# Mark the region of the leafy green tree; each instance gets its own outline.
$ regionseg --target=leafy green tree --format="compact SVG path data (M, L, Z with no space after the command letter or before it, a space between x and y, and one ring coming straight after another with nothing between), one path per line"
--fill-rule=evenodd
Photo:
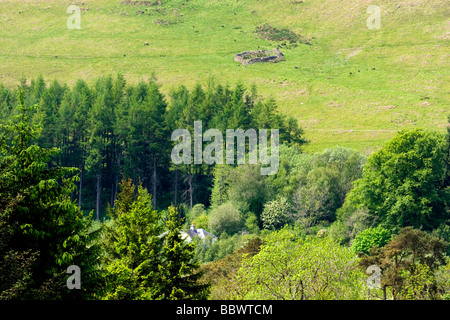
M271 193L292 199L294 194L297 190L301 180L311 168L311 155L302 153L300 149L294 146L288 146L285 144L280 144L279 149L279 169L277 174L268 176L267 181L268 188L270 189Z
M408 269L400 271L400 276L403 280L403 284L399 292L399 296L400 296L407 300L427 300L435 298L430 292L429 290L424 290L424 288L431 288L436 287L436 279L434 274L426 264L417 264L413 270L408 270Z
M259 234L260 230L258 226L258 220L257 215L251 212L249 212L246 214L245 225L245 229L251 234Z
M381 248L377 246L371 248L368 255L363 256L359 263L364 269L371 265L377 265L381 271L381 290L383 294L383 299L387 299L389 293L394 300L399 299L422 298L433 299L437 298L438 293L434 273L440 266L445 265L446 261L445 251L448 245L445 241L424 231L419 230L411 227L407 227L400 230L399 234L394 237L390 242Z
M199 229L208 229L209 222L209 218L208 213L207 215L206 212L197 216L192 222L198 230Z
M292 207L287 198L282 196L274 200L267 202L264 206L263 211L261 215L261 219L263 222L263 227L267 229L271 229L273 230L277 229L281 227L285 224L291 219L292 211Z
M162 260L159 266L159 277L156 282L156 298L161 299L179 300L182 299L207 299L211 285L199 283L202 273L197 270L199 266L198 262L194 260L195 252L195 245L193 242L187 243L180 235L182 223L177 217L177 213L174 207L169 207L167 219L166 223L167 233L164 238L164 246L162 250Z
M213 239L209 237L203 239L196 238L196 256L201 263L208 263L216 260L221 259L231 254L236 250L246 244L253 236L235 234L231 236L224 232L217 239Z
M198 217L206 212L205 210L205 206L202 204L196 204L190 211L189 216L190 220L192 220Z
M205 206L202 204L197 204L192 208L194 209L190 210L189 217L190 223L193 223L197 229L207 229L208 227L208 222L209 218L206 209L205 211Z
M377 222L389 229L398 229L405 226L411 226L428 230L435 228L448 219L449 215L448 207L450 203L450 193L444 182L445 156L446 145L445 140L440 133L419 130L405 131L401 132L381 149L370 156L364 168L363 177L355 183L355 187L346 201L352 202L355 209L366 207L372 217L377 218Z
M253 237L243 244L239 243L239 247L232 253L227 255L221 259L212 261L201 266L200 270L204 271L201 281L207 283L211 283L211 294L209 298L213 300L222 300L237 299L241 297L244 287L238 277L238 271L241 265L242 260L250 258L259 252L262 241L260 237Z
M387 244L391 237L391 233L389 230L385 229L379 226L375 228L368 228L364 230L356 236L352 243L352 247L355 253L359 253L368 254L370 249L375 246L382 247Z
M353 187L353 182L361 177L363 165L366 159L356 151L351 149L336 147L337 148L327 149L320 153L314 154L309 160L310 162L309 167L304 165L302 170L298 170L299 174L298 182L298 190L294 193L293 198L296 208L298 222L308 230L321 220L332 222L336 219L336 210L342 206L347 194Z
M227 202L212 210L209 216L208 226L211 233L218 235L225 232L231 235L237 232L242 229L243 225L243 219L240 211L230 202Z
M258 217L262 227L262 223L260 219L264 204L269 199L269 191L267 188L266 183L267 176L261 175L260 170L260 165L244 164L232 169L229 175L229 187L227 192L229 201L233 202L241 212L254 212Z
M332 223L329 229L331 235L342 243L349 243L357 234L370 227L375 227L377 218L370 214L366 206L360 206L352 200L352 193L350 193L344 204L337 212L337 220Z
M432 234L436 236L441 238L447 242L450 243L450 224L448 223L442 223L440 226L432 231ZM446 253L450 258L450 245L447 249Z
M249 259L244 259L239 270L239 278L244 287L241 298L246 299L272 299L295 300L340 299L361 299L362 286L361 279L364 277L357 267L357 260L350 248L341 246L329 237L318 238L308 237L302 237L298 229L286 228L270 233L265 239L258 254Z
M354 181L362 177L363 166L366 162L366 158L357 151L352 149L340 147L336 147L327 149L320 153L316 153L311 160L312 162L312 166L318 168L326 168L327 174L330 178L331 186L331 192L336 195L336 203L335 208L342 206L347 194L353 187Z
M1 261L22 261L24 270L12 277L19 281L25 279L25 283L10 282L11 288L2 288L7 297L26 299L65 299L92 298L101 290L101 282L98 259L99 248L94 242L97 234L90 231L91 220L83 217L82 211L69 197L75 187L76 169L48 165L51 157L57 154L57 149L43 149L31 143L37 139L39 129L35 126L30 125L32 110L24 105L23 91L18 90L18 107L19 115L2 128L2 135L0 139L0 220L9 226L6 231L7 241L1 252ZM82 289L70 291L66 285L66 270L71 265L77 265L82 271Z
M439 295L442 300L450 300L450 260L448 257L446 265L441 266L436 272L436 279L438 290Z
M303 226L306 232L311 231L311 227L323 220L333 220L333 210L336 206L337 195L331 190L332 181L331 181L326 169L322 167L310 171L307 175L306 180L304 185L300 184L298 191L294 194L293 199L296 211L296 221Z

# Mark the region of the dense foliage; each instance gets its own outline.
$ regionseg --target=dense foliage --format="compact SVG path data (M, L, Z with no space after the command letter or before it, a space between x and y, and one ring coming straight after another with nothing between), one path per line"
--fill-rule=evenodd
M355 150L339 147L312 154L302 153L303 133L296 121L279 113L273 99L262 100L254 89L248 91L239 83L233 89L211 83L205 88L199 85L190 90L182 86L173 90L167 97L161 93L155 79L128 86L123 77L99 79L92 87L80 80L71 88L56 81L47 86L42 78L20 86L14 99L13 91L0 86L0 112L5 123L0 130L0 299L342 299L445 299L449 297L448 278L450 179L450 128L447 136L424 130L403 131L367 159ZM203 121L203 129L216 128L224 132L228 128L280 128L279 171L273 175L261 175L260 164L175 164L170 161L171 133L176 128L192 129L195 120ZM81 290L66 287L67 268L72 265L81 267ZM380 289L366 290L367 267L376 266L381 270ZM193 229L211 232L204 239L189 233Z
M267 237L258 254L244 261L239 271L239 277L243 283L244 299L316 300L331 299L358 299L361 293L362 279L361 272L357 267L357 260L349 248L343 247L329 237L321 238L302 237L297 230L286 227L281 230L272 233Z
M96 234L90 228L92 221L84 217L82 211L70 198L70 194L73 190L76 177L74 168L67 168L49 165L50 157L56 154L57 150L44 148L32 144L32 140L36 138L39 128L30 124L30 108L25 106L23 92L18 91L18 113L3 129L0 139L0 227L2 231L2 240L0 246L0 272L2 279L0 286L0 298L11 299L92 298L102 286L98 269L98 247L94 242ZM85 273L83 289L72 294L66 287L66 269L72 265L76 265L83 269Z
M449 244L437 237L420 230L411 227L407 227L400 230L399 234L383 247L373 247L369 250L369 254L364 256L360 262L362 266L377 265L381 270L381 289L385 300L389 293L393 299L438 299L445 293L443 285L438 283L436 274L434 272L441 266L446 264L445 249Z
M223 134L228 128L255 129L280 129L280 143L299 146L305 143L302 132L295 120L279 113L274 99L263 100L254 90L248 91L239 83L233 88L211 83L205 89L198 84L191 92L183 86L176 88L167 96L161 93L155 79L129 86L122 75L99 78L92 87L82 80L78 80L72 89L55 81L47 85L41 76L29 85L23 80L19 89L24 92L26 107L37 104L30 115L33 122L42 125L41 135L32 141L43 147L55 147L62 150L51 157L52 163L64 167L78 168L80 172L77 187L71 194L73 199L78 199L78 205L88 211L94 209L97 219L106 216L108 204L112 206L117 196L119 183L122 177L132 178L134 184L140 183L152 194L152 205L156 208L165 208L172 204L186 203L191 209L196 203L210 204L212 177L211 166L199 164L174 166L171 162L171 150L174 145L170 138L172 130L180 128L192 130L195 121L202 121L203 131L213 128L219 129ZM1 120L7 119L17 113L14 91L0 85ZM254 204L262 208L262 203Z
M364 253L368 254L370 249L374 247L381 247L385 246L390 239L391 235L390 231L379 226L375 228L370 227L362 231L358 234L355 237L352 244L352 247L355 253Z

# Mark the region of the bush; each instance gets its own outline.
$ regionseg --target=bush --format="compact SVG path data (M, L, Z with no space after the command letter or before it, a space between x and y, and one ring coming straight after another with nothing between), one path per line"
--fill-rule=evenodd
M196 229L208 229L209 219L208 215L205 213L204 213L199 216L195 218L192 222L195 226Z
M291 206L288 202L287 198L282 196L275 200L269 202L264 205L264 209L261 215L261 218L263 222L263 227L267 229L277 229L283 226L287 222L292 210Z
M299 38L297 34L290 30L286 28L280 29L278 29L274 27L269 24L263 24L262 26L258 26L256 29L255 33L262 38L267 40L276 41L288 41L292 43L296 43Z
M361 253L368 254L370 249L375 246L382 247L387 244L391 237L391 233L390 231L379 226L375 228L368 228L364 230L357 235L353 241L352 248L355 253Z
M192 221L194 220L203 214L205 213L205 206L202 204L197 204L195 205L194 205L190 213L191 222Z
M232 236L230 236L226 233L222 233L217 241L207 237L204 241L198 238L195 238L196 246L196 257L202 264L207 263L221 259L231 254L235 251L243 246L249 241L256 236L250 235L241 235L235 234Z
M241 245L238 249L224 258L207 264L202 265L200 270L204 271L202 279L205 283L212 283L210 299L215 300L222 300L237 299L242 288L240 283L237 278L237 273L243 259L247 259L257 254L262 243L262 239L258 237L244 236Z
M245 221L245 227L248 232L252 234L259 234L260 230L258 226L258 221L257 216L253 213L249 212L251 213L248 213Z
M243 220L239 211L235 208L231 202L226 202L211 211L209 218L208 226L211 233L217 235L225 232L230 235L235 233L242 229L243 225Z
M258 254L249 259L244 259L238 272L238 280L242 282L242 299L261 299L266 300L279 299L294 300L345 299L361 299L362 287L361 278L365 276L357 269L357 259L350 249L340 245L329 237L320 238L308 237L299 237L300 230L292 229L286 227L278 231L275 231L265 238Z

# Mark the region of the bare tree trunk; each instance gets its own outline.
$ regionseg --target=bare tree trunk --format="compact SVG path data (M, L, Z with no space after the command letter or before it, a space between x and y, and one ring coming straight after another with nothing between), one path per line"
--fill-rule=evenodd
M116 183L115 185L115 178L114 180L111 184L111 192L110 203L111 207L114 207L114 201L115 187Z
M121 160L121 155L119 154L117 162L118 170L116 172L115 179L114 194L112 206L114 207L114 204L117 198L118 189L119 179L120 166Z
M78 198L78 205L81 209L82 195L82 188L83 178L83 174L84 166L83 166L80 173L79 189L78 193L79 191Z
M177 170L175 170L175 181L174 186L175 190L174 195L174 203L176 207L178 204L178 187L179 171Z
M189 189L190 205L190 209L194 208L193 207L193 183L192 185L193 175L191 165L189 165L189 170L188 181Z
M99 220L100 210L101 189L101 172L100 170L97 174L96 189L96 194L97 192L96 199L96 214L97 220Z
M153 165L152 184L152 202L153 208L157 209L156 208L156 204L157 188L157 176L156 161L156 157L153 157Z

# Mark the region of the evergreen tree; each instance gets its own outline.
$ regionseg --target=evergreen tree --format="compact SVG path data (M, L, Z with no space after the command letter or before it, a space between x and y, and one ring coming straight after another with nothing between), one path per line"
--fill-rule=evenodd
M142 185L138 186L136 195L134 195L135 188L130 179L120 182L120 191L113 209L109 209L109 213L112 220L112 226L105 225L105 246L107 254L104 258L105 269L107 270L107 283L105 299L119 300L124 299L155 299L155 282L159 276L158 270L162 241L158 236L162 231L159 223L160 215L152 206L151 197Z
M39 103L41 98L44 94L47 89L46 86L45 81L42 75L38 75L40 76L36 79L32 79L29 88L26 84L25 78L22 83L25 90L24 91L24 105L28 107Z
M39 108L35 115L35 121L41 124L43 130L38 139L38 145L44 148L49 148L59 146L60 140L58 136L59 116L59 111L64 94L68 88L65 86L61 86L55 79L51 84L49 88L40 94Z
M87 201L83 201L82 195L85 184L86 173L85 167L89 137L88 135L90 124L89 117L92 106L92 94L90 89L86 83L82 80L78 80L71 91L66 91L61 103L59 111L59 126L58 135L60 142L61 152L59 156L61 165L75 167L80 170L79 176L80 178L78 185L78 206L85 206Z
M228 165L217 165L214 167L213 174L214 177L212 190L211 195L211 208L215 208L226 202L228 200L229 178L230 173L232 169L232 167Z
M180 119L189 97L189 92L185 86L181 86L175 90L172 90L170 94L170 106L167 111L165 120L169 131L172 132L176 129L180 129L181 121ZM178 205L180 197L181 177L182 174L180 166L175 165L171 164L168 169L172 172L173 178L172 186L173 192L173 204Z
M195 252L195 246L193 242L188 243L183 239L180 233L181 232L182 222L178 219L176 210L173 206L168 209L168 216L166 221L167 233L164 238L164 246L162 252L162 262L159 267L160 277L158 284L158 299L168 299L172 300L187 299L206 299L209 293L209 284L203 284L199 283L202 273L197 271L199 263L194 260Z
M438 298L435 275L431 272L427 272L426 279L421 278L424 265L430 271L435 271L440 265L445 265L446 261L445 250L449 244L442 239L423 231L411 227L401 228L399 233L385 245L381 247L375 246L369 250L369 255L364 255L360 261L360 265L365 268L372 265L376 265L380 268L381 274L380 284L383 294L383 298L385 301L390 290L393 299L434 299ZM410 283L419 280L419 283Z
M104 200L103 189L110 188L114 183L111 177L114 177L113 171L115 136L114 132L115 122L115 115L113 91L113 81L111 77L98 80L95 86L95 100L89 117L90 123L90 137L88 145L88 156L86 161L86 165L95 179L95 192L96 196L95 203L96 218L99 219L101 214L101 209L104 208Z
M307 143L309 142L303 137L304 132L302 128L299 127L298 122L295 118L292 117L288 117L285 121L280 133L280 140L287 145L293 145L297 147L299 147Z
M156 207L158 191L159 181L163 171L168 170L168 165L171 143L169 139L170 135L165 121L167 105L156 83L152 81L146 87L147 93L145 97L142 101L138 100L134 102L130 111L131 116L130 149L130 155L134 160L136 164L135 168L140 171L135 173L141 179L143 186L151 190L153 203L153 207ZM141 83L140 87L144 86Z
M11 257L16 257L16 261L23 261L24 273L20 270L17 279L27 280L21 286L18 297L13 295L17 287L12 280L12 287L5 288L8 297L24 299L53 299L92 298L101 287L97 258L98 248L93 242L97 233L91 233L91 221L83 217L83 213L70 199L69 194L75 187L75 169L47 165L51 157L57 154L57 149L44 149L30 143L38 137L38 127L30 125L31 117L31 109L24 105L23 91L18 91L19 115L7 125L2 127L2 135L0 146L0 221L6 221L10 229L5 234L9 234L6 246L0 250L2 261L11 261ZM66 270L71 265L77 265L82 271L82 283L81 290L69 291L66 285Z
M2 84L0 82L0 123L3 123L11 117L14 109L13 107L15 104L15 97L12 91L7 88Z
M444 188L450 188L450 113L447 118L448 122L447 125L446 144L445 163L445 173ZM450 207L446 209L450 210Z
M232 100L230 101L232 110L231 111L232 116L229 120L229 125L231 129L236 129L241 128L245 130L248 129L250 122L249 111L245 102L244 96L245 90L244 86L240 83L238 83L233 93Z

